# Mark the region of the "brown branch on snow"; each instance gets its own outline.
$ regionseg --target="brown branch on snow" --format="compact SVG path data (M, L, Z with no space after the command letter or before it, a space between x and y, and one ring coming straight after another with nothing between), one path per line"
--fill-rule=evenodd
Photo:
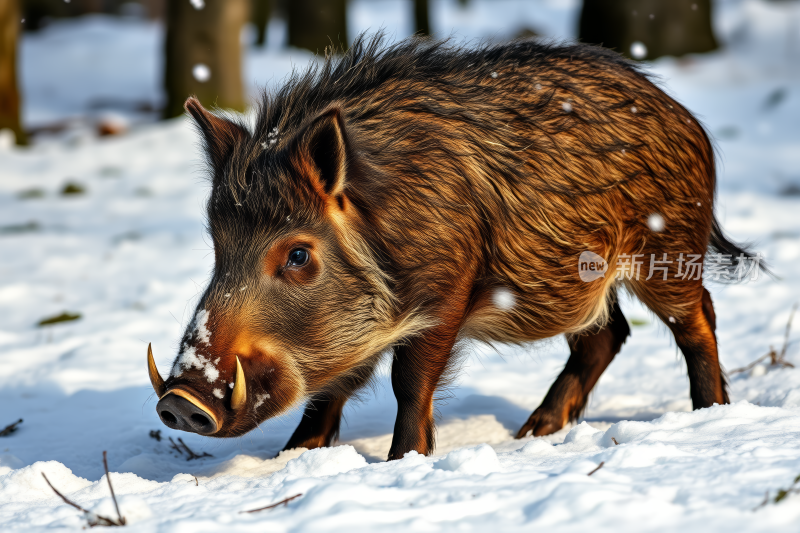
M90 512L67 498L59 491L53 486L43 471L42 475L48 485L55 493L58 496L67 504L87 514L91 513Z
M614 444L615 445L619 445L619 443L613 436L611 439Z
M763 501L757 506L753 509L754 512L758 510L760 508L766 506L769 502L769 496L770 494L768 489L765 493L765 497Z
M175 450L180 454L183 455L183 450L173 441L172 437L168 437L169 440L171 444L170 447Z
M177 445L170 436L169 439L171 445L170 447L174 449L183 455L185 451L188 455L187 461L207 457L212 457L214 456L204 451L201 456L192 451L179 436Z
M202 455L198 455L189 448L179 436L178 441L183 447L187 452L189 456L187 460L197 459L207 457L212 457L214 456L204 451Z
M103 450L103 461L107 479L112 498L118 517L118 521L120 525L125 525L126 522L125 518L121 515L117 500L116 499L112 484L111 485L110 475L107 462L107 452Z
M22 423L23 419L20 418L19 420L11 424L10 424L0 431L0 437L4 437L12 434L18 429L18 425Z
M120 519L116 520L96 514L84 508L67 498L59 491L54 487L43 471L42 475L49 487L67 504L83 512L88 523L89 527L102 526L124 526L126 522L124 518L119 514L119 510L108 473L107 462L105 458L106 452L104 452L104 461L108 483L111 490L112 496L119 518Z
M789 336L794 315L798 307L796 302L792 308L786 327L783 345L781 351L777 352L773 347L770 347L770 351L744 367L738 368L730 371L729 374L733 374L747 372L769 357L771 366L779 366L783 367L794 368L795 365L785 360L786 353L789 343Z
M588 476L590 476L592 475L599 470L604 466L604 461L602 462L600 462L598 466L590 472L586 475Z
M779 489L774 499L773 498L773 503L777 504L785 498L790 494L800 494L800 488L797 487L800 482L800 474L794 478L793 482L788 489ZM763 502L753 509L754 512L760 508L765 506L769 503L770 499L770 491L768 490L765 494L765 498Z
M293 496L284 499L278 502L264 507L251 510L242 511L238 512L241 514L246 513L253 513L274 508L283 505L288 505L288 502L300 497L304 494L300 493Z

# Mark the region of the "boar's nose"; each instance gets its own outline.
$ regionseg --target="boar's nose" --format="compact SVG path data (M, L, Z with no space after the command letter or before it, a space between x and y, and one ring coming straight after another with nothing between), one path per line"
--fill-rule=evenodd
M206 412L183 397L172 394L167 394L158 403L156 409L163 423L173 429L196 433L203 435L210 435L217 431L217 425L213 418Z

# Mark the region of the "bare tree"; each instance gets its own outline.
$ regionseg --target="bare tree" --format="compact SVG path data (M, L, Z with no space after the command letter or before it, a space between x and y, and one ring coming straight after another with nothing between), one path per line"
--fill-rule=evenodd
M348 44L346 10L347 0L288 0L286 4L288 20L288 37L289 45L310 50L316 53L322 52L328 45L342 46Z
M579 37L582 42L601 45L638 59L654 59L665 55L680 56L690 53L701 53L716 49L718 45L713 32L711 0L584 0L579 23Z
M251 19L256 28L256 39L255 44L258 46L264 46L266 43L267 28L271 14L272 8L272 0L252 0L252 8Z
M424 35L431 35L429 13L429 0L414 0L414 9L415 31L417 34Z
M0 129L10 129L15 133L17 144L26 144L27 139L20 122L20 114L21 100L18 89L16 67L17 43L21 21L21 14L19 0L0 0Z
M184 114L183 103L189 95L195 94L204 105L240 110L244 110L245 100L242 77L242 50L240 42L240 33L249 16L249 0L168 0L166 11L166 28L164 81L167 97L163 115L166 119Z

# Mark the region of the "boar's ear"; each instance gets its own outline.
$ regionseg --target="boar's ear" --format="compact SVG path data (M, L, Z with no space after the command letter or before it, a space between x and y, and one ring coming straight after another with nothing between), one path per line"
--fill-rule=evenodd
M347 167L348 151L346 131L342 111L338 108L331 108L316 117L303 131L296 140L301 156L309 165L315 188L328 196L339 196L344 190Z
M196 97L192 96L185 101L184 108L193 118L204 139L208 157L216 170L221 172L236 143L249 138L249 133L239 125L224 118L219 117L205 109Z

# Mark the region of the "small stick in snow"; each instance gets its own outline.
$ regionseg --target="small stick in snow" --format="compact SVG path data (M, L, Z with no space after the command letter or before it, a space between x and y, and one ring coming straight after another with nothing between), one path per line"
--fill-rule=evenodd
M800 494L800 488L797 488L797 486L800 482L800 474L794 478L794 479L792 484L786 489L779 489L774 499L773 498L773 503L777 504L785 498L790 494ZM765 494L765 498L763 502L753 509L754 512L760 508L765 506L769 503L770 497L770 491L768 490Z
M780 489L777 494L774 500L774 503L778 503L785 498L788 494L795 493L800 493L800 489L795 488L800 482L800 474L794 480L791 486L787 489Z
M149 436L159 442L162 440L161 431L162 430L152 430L149 432Z
M769 490L766 490L764 500L757 506L753 509L753 512L757 511L760 508L766 506L769 502Z
M119 508L112 485L110 479L110 475L107 462L107 452L103 450L103 461L106 474L107 480L116 511L119 519L118 521L121 525L125 525L126 521L124 517L121 514Z
M124 520L120 523L112 519L94 513L73 502L67 498L51 484L46 475L42 471L42 475L50 488L67 504L83 512L87 520L89 527L102 526L122 526L125 524Z
M42 475L48 485L55 493L58 496L67 504L87 514L90 512L67 498L59 491L53 486L43 471Z
M172 437L170 437L168 438L171 444L171 446L170 447L177 451L179 454L183 455L183 450L173 441Z
M189 448L183 441L179 436L178 441L183 447L187 452L189 456L187 460L197 459L207 457L212 457L214 456L204 451L202 455L198 455Z
M0 430L0 437L4 437L10 435L19 429L16 427L24 421L20 418L19 420L7 426L2 430Z
M615 445L619 445L619 443L613 436L611 439L612 441Z
M590 472L586 475L588 476L590 476L592 475L599 470L604 466L604 461L602 462L600 462L598 466Z
M304 494L300 493L293 496L284 499L278 502L264 507L251 510L241 511L240 510L240 514L249 513L253 513L274 508L283 505L288 505L288 502L300 497Z
M793 318L798 307L798 303L794 303L785 330L783 346L779 354L773 347L770 347L770 351L744 367L734 369L730 371L731 376L733 374L747 372L754 368L756 365L769 358L771 366L779 366L791 368L795 368L795 365L785 360L786 351L790 343L789 338Z

